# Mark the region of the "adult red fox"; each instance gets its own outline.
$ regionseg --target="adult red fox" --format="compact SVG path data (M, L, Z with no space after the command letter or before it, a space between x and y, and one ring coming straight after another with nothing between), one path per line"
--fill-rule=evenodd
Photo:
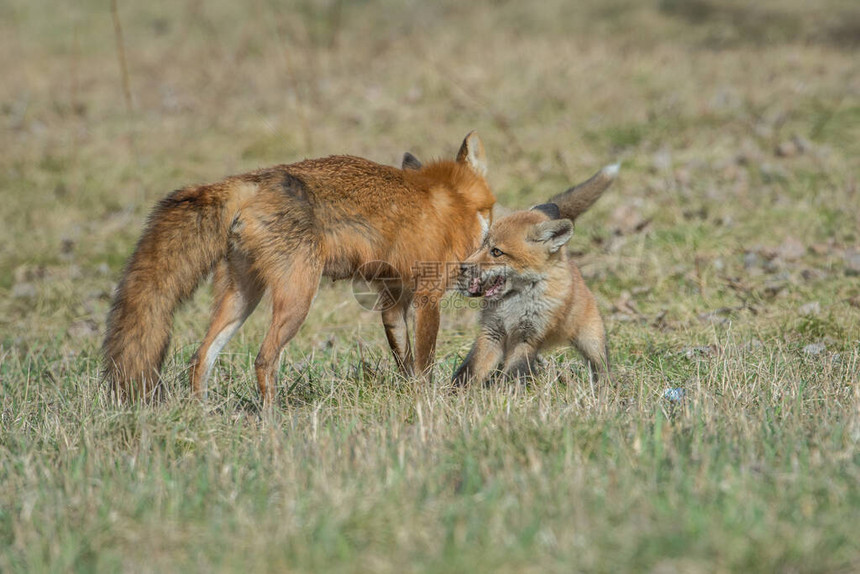
M591 206L610 185L618 172L618 165L606 168L586 182L552 198L557 202L540 205L528 211L515 212L496 221L489 230L480 249L468 258L461 267L459 290L469 297L483 296L485 300L480 317L480 333L470 352L452 377L456 386L472 380L484 383L495 373L517 378L530 374L535 368L539 352L562 344L572 344L583 354L590 368L593 379L600 375L608 375L609 364L604 325L594 298L573 261L569 260L564 247L572 236L574 219Z
M251 313L266 290L271 293L273 308L271 323L254 365L263 402L270 403L274 395L275 375L280 352L301 326L317 291L321 276L337 279L351 278L358 270L384 281L396 303L381 312L387 338L401 370L422 373L432 364L439 321L439 293L426 294L415 269L417 262L459 262L479 246L496 199L485 180L486 164L484 149L476 133L468 134L454 161L435 161L416 169L401 170L352 156L334 156L273 167L227 178L218 183L184 188L171 193L155 207L119 283L108 319L103 349L105 377L119 397L150 397L159 387L159 371L168 349L174 311L214 269L214 306L210 326L191 363L190 377L193 394L205 396L207 379L219 352ZM415 355L413 360L405 319L413 299L422 301L415 311ZM444 273L425 289L446 290L451 278Z

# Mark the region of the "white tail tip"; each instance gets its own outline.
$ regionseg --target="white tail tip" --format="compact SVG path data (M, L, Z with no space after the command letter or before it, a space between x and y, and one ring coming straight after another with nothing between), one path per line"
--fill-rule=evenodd
M613 179L617 176L620 170L620 163L614 163L603 168L601 171L607 178Z

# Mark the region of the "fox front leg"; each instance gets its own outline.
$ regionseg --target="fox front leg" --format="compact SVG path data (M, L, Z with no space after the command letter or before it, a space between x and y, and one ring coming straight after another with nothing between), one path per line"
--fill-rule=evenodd
M413 375L413 367L414 361L412 347L409 336L408 323L407 321L411 304L410 294L397 292L393 303L389 300L384 301L385 305L381 311L382 320L388 342L398 368L403 375L409 376Z
M436 339L440 321L440 309L438 301L432 298L426 298L416 297L415 342L414 373L419 376L424 376L430 373L434 361Z
M493 372L497 370L503 358L504 351L501 341L482 333L476 341L462 364L458 367L453 376L453 384L457 387L461 387L472 381L484 383Z

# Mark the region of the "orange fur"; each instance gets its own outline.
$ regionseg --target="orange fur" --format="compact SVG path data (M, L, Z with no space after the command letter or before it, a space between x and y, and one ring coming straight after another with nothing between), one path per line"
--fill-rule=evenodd
M476 248L483 233L477 215L488 212L496 201L483 176L485 169L483 147L474 132L464 140L456 161L438 161L416 169L403 170L344 155L282 165L228 178L218 183L174 191L155 208L120 281L109 317L103 349L106 379L121 397L150 397L159 387L158 373L168 348L173 312L211 270L215 270L215 297L212 322L191 364L192 391L204 395L208 373L219 351L256 306L264 290L272 292L273 318L254 366L263 400L272 400L279 353L304 321L322 275L336 279L351 277L364 264L376 261L400 282L401 298L395 311L383 313L383 322L397 362L406 372L424 372L432 364L439 321L438 300L451 278L447 277L429 287L415 271L416 262L458 262ZM406 337L406 311L416 296L424 296L416 311L414 360Z

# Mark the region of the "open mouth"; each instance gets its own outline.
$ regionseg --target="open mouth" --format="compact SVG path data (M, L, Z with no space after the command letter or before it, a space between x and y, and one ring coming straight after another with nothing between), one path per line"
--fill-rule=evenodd
M491 298L499 294L505 285L505 278L502 274L495 278L495 280L484 289L480 277L475 277L471 279L468 288L468 293L472 296L479 296L483 295L484 297Z

